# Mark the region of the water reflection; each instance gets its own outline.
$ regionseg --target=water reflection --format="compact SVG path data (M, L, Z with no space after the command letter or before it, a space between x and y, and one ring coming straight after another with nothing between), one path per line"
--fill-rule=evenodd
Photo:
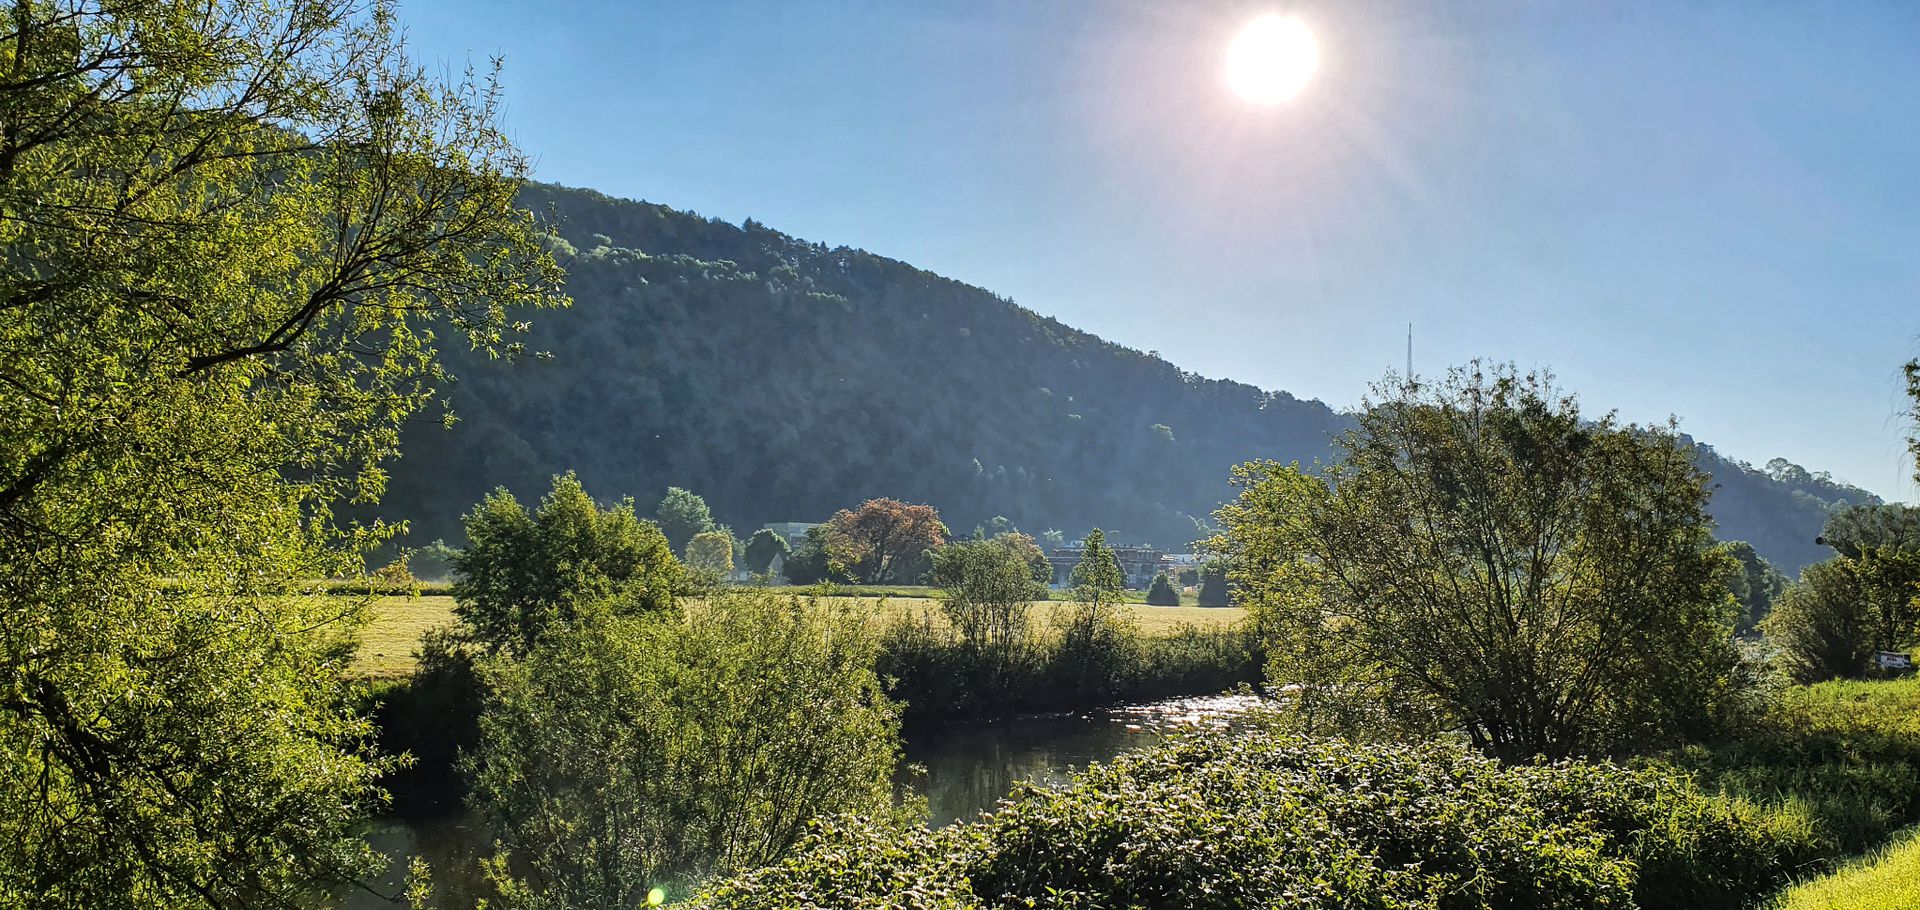
M901 783L927 799L931 824L939 826L970 819L996 806L1019 782L1030 781L1045 786L1056 785L1089 763L1108 760L1127 750L1154 743L1173 731L1198 727L1225 727L1259 701L1251 695L1178 699L1082 714L1029 716L984 723L959 723L944 728L911 730L904 752L907 763L925 768L921 775L912 768L902 769Z
M1254 695L1224 695L1170 700L1088 713L1030 716L987 722L969 722L910 729L904 751L907 764L898 777L903 790L927 799L931 825L940 826L972 819L995 806L1022 780L1054 786L1090 763L1109 760L1125 751L1154 743L1178 730L1202 727L1224 728L1259 703ZM371 844L396 860L375 890L398 895L409 857L420 856L433 868L436 906L471 907L478 896L477 861L491 852L487 835L476 817L458 816L444 819L385 823L368 836ZM397 905L367 890L344 895L342 910L390 910Z

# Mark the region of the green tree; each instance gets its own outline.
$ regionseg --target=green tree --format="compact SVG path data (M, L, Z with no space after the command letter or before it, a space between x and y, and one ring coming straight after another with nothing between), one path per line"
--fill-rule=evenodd
M854 580L841 556L834 552L828 530L823 525L808 529L800 545L796 546L784 565L784 574L791 583L804 585L825 582L848 582Z
M1179 593L1174 587L1170 578L1164 572L1155 575L1146 595L1146 601L1149 605L1162 606L1178 606L1180 602Z
M1755 628L1769 613L1773 604L1785 589L1788 580L1773 565L1758 554L1751 545L1743 541L1735 541L1723 545L1726 552L1738 562L1738 566L1731 576L1729 586L1740 608L1735 625L1735 633L1745 633Z
M1783 664L1796 680L1811 683L1839 677L1852 677L1864 674L1873 655L1873 609L1852 561L1843 557L1806 567L1797 581L1787 587L1759 629L1780 649Z
M1859 558L1864 550L1871 548L1915 551L1920 553L1920 507L1897 504L1871 504L1846 507L1833 511L1823 528L1818 542L1833 548L1847 558Z
M1433 385L1382 384L1339 444L1345 455L1322 476L1267 461L1243 465L1233 473L1242 495L1217 514L1224 531L1209 547L1230 559L1232 578L1268 635L1269 679L1294 686L1293 716L1309 727L1429 733L1461 729L1478 748L1511 760L1604 751L1700 733L1743 704L1733 688L1732 601L1724 584L1730 561L1711 541L1705 477L1672 427L1618 426L1610 414L1591 420L1545 376L1474 364Z
M1053 677L1051 684L1067 691L1084 693L1093 702L1107 701L1125 690L1130 680L1125 676L1138 667L1139 636L1135 627L1118 608L1119 598L1124 589L1124 576L1102 530L1095 527L1086 538L1082 558L1070 573L1070 587L1077 602L1058 621L1059 643L1049 667Z
M1012 530L990 538L1017 554L1028 566L1033 580L1041 586L1042 592L1038 599L1045 599L1044 588L1052 582L1054 570L1045 553L1031 536Z
M494 122L497 95L488 77L443 85L409 63L390 6L337 0L287 2L136 0L112 3L13 3L0 50L0 388L0 749L0 907L74 908L279 906L304 900L315 888L361 872L369 855L355 825L378 800L369 726L351 705L343 655L366 605L351 599L297 597L300 580L361 573L363 553L393 529L347 524L335 509L379 497L403 421L428 407L439 375L432 327L489 355L518 356L517 310L558 303L559 271L538 245L533 218L512 204L526 165Z
M734 567L733 542L730 534L716 530L696 534L686 547L686 567L715 579L724 578L731 574Z
M1198 605L1204 607L1226 607L1230 605L1230 597L1228 571L1224 562L1220 560L1210 560L1201 568L1198 596Z
M682 552L695 535L715 530L717 526L704 499L698 495L679 487L670 487L656 509L656 522L665 534L672 549L676 552Z
M775 559L784 559L790 556L791 550L785 538L768 528L762 528L754 533L744 550L746 565L749 571L757 575L765 575L769 573Z
M801 837L814 816L887 811L898 750L898 709L883 696L872 670L876 645L870 625L839 608L757 592L732 592L693 606L682 616L625 617L601 613L543 639L524 661L493 659L482 666L493 696L480 720L481 743L472 760L475 799L503 849L489 867L508 908L642 907L655 886L678 898L706 877L753 868L775 861Z
M1911 426L1920 430L1920 358L1908 362L1904 367L1904 374L1907 384L1907 392L1910 404L1907 414ZM1914 456L1916 465L1915 479L1920 482L1920 431L1913 436L1908 439L1910 452Z
M455 557L454 612L471 634L491 652L526 653L550 623L572 621L582 606L612 600L628 613L659 611L671 605L684 575L658 528L637 518L630 498L604 511L595 504L572 472L554 476L552 489L532 515L505 488L493 492L464 519L470 545Z
M1097 605L1116 601L1125 588L1125 577L1110 547L1105 543L1104 531L1095 527L1086 538L1081 559L1071 572L1069 584L1076 600Z
M984 660L997 683L1011 666L1023 660L1031 643L1030 628L1031 602L1046 599L1046 586L1036 580L1022 544L1032 545L1024 535L1008 534L994 539L957 541L933 551L931 583L946 590L942 606L949 624L965 648Z

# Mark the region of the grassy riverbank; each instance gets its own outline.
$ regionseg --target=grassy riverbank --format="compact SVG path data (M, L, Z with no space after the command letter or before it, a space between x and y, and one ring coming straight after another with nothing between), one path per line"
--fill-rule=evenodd
M413 671L420 642L426 631L453 623L453 598L444 594L424 594L417 596L383 596L374 601L372 622L362 631L354 668L370 678L402 678ZM1130 605L1122 608L1144 636L1165 638L1188 626L1210 629L1227 627L1245 616L1240 608L1159 607ZM875 619L883 622L904 614L931 608L937 621L940 613L931 595L893 596L859 598L873 603ZM1036 604L1037 617L1042 621L1074 606L1067 601ZM802 594L807 589L793 589Z
M1875 855L1848 865L1831 874L1790 888L1769 906L1769 910L1908 910L1920 905L1920 830L1915 830Z

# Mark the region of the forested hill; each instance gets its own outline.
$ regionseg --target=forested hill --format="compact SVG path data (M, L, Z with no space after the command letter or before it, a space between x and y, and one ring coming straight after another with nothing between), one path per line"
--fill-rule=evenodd
M646 507L673 484L704 494L719 520L743 531L770 521L819 521L841 508L878 495L933 504L958 531L1000 514L1029 530L1107 528L1112 538L1183 548L1229 490L1229 466L1257 457L1308 462L1328 456L1328 439L1347 419L1320 402L1201 376L1046 318L981 289L862 251L806 243L750 221L741 226L587 191L539 185L523 192L529 207L557 214L558 253L569 269L573 310L538 314L529 347L552 352L552 360L492 364L449 349L455 429L427 422L412 428L382 512L413 521L415 542L459 538L457 518L490 489L503 485L528 498L545 489L550 474L572 467L596 496L632 495ZM1810 477L1797 487L1709 455L1725 537L1746 539L1789 569L1822 556L1811 542L1823 522L1823 503L1848 492Z

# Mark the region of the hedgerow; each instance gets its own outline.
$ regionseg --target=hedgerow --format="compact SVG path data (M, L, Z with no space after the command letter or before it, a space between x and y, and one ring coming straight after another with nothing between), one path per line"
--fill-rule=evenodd
M1381 910L1727 908L1747 906L1775 888L1813 848L1804 826L1784 824L1746 804L1703 794L1672 772L1584 763L1505 766L1452 745L1362 745L1259 733L1196 735L1094 766L1061 789L1024 788L982 821L935 831L842 820L822 827L784 863L710 889L698 902L711 910L805 907L882 908L1072 908L1377 908Z

